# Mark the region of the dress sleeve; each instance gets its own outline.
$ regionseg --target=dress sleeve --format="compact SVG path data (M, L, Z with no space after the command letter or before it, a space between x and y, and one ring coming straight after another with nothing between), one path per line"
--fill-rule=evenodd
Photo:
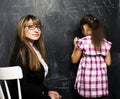
M104 39L105 49L105 56L108 52L109 51L110 51L112 44L111 42L106 40L107 39Z
M113 44L109 41L105 40L105 43L107 50L110 50L112 45Z
M101 55L106 56L109 51L110 51L112 44L111 42L106 40L107 39L104 39L101 47L101 51L100 54L103 54Z
M83 50L83 40L82 39L78 39L76 42L77 48L81 48L79 49Z

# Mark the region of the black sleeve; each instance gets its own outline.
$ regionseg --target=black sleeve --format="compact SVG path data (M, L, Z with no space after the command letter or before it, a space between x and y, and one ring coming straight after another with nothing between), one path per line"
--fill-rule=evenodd
M51 99L48 95L48 93L44 87L40 85L35 84L33 85L32 83L28 83L24 81L22 83L22 80L20 84L21 84L22 99ZM11 82L9 83L10 85L10 90L12 98L13 99L18 99L18 91L16 85L17 87L17 83L14 79L11 84Z
M22 85L22 90L23 94L22 92L23 98L24 99L52 99L48 96L48 92L44 91L47 90L42 87L44 86L39 85L34 85L34 87L32 83L27 84L29 83L23 82L22 83L21 87Z
M21 81L21 89L23 93L23 99L50 99L50 97L48 95L48 90L43 84L43 83L37 80L38 82L35 81L34 77L35 76L30 74L30 72L29 74L27 68L26 67L22 67L24 73L25 79L24 77ZM32 76L32 80L30 79Z

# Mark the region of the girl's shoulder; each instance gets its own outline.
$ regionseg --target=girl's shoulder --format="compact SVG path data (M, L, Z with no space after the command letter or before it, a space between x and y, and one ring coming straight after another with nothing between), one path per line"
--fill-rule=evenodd
M91 44L91 36L84 36L86 37L79 38L76 43L77 43L77 46L83 46L85 44Z
M86 36L79 39L78 40L79 42L83 41L81 42L90 42L91 40L91 36L89 35L90 36Z
M112 43L106 39L104 37L101 48L104 49L108 50L109 51L112 45Z
M85 40L90 39L91 39L91 36L89 35L87 36L85 36L79 39Z
M105 38L104 37L103 42L106 44L112 45L112 42L109 41Z

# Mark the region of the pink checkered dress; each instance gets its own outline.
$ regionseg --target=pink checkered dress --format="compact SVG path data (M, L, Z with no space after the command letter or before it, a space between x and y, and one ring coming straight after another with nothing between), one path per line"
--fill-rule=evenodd
M101 50L96 52L94 49L94 48L91 42L91 36L88 36L84 37L80 39L75 43L77 43L77 47L81 49L83 51L83 55L81 59L80 60L80 61L75 82L74 88L75 86L75 88L81 96L90 98L94 98L108 95L108 84L107 71L107 67L105 62L103 56L106 56L107 52L110 50L112 43L108 41L105 39L104 38L103 43L101 49Z

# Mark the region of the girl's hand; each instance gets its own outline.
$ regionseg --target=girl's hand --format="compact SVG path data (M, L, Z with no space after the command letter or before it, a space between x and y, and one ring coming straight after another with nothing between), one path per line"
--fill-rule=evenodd
M78 37L75 37L73 42L74 46L75 49L77 46L76 41L77 43Z
M51 98L52 99L60 99L61 97L61 96L58 92L54 91L49 91L48 94Z
M74 43L74 47L71 57L72 64L73 62L75 64L79 62L77 61L79 61L82 54L82 50L81 52L80 48L77 48L77 43L76 43L79 38L77 37L75 37L73 43Z

